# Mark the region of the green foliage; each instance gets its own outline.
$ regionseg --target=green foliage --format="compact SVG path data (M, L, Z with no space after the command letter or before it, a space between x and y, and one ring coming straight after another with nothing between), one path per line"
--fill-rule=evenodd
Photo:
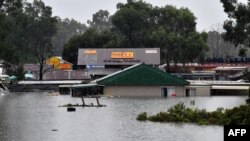
M242 57L246 57L246 55L247 49L245 48L240 48L238 55L238 56Z
M111 18L108 11L106 10L100 10L94 14L93 15L92 21L88 20L87 23L89 24L90 28L94 28L95 29L99 32L106 30L107 30L111 29L112 25L111 20Z
M73 19L71 19L71 20L67 18L62 20L58 17L57 16L57 21L58 21L56 26L57 30L57 33L53 36L52 41L52 46L54 51L54 55L60 56L62 55L63 47L70 39L71 38L75 36L79 36L83 34L87 29L87 26L78 22Z
M166 6L164 7L155 9L155 16L158 22L154 24L154 28L151 28L152 32L151 35L149 31L149 36L150 41L153 46L159 46L162 52L162 56L167 64L167 68L170 68L169 64L170 62L177 63L182 63L184 64L188 62L198 62L204 60L204 55L207 50L206 39L207 38L204 33L200 34L201 33L196 32L195 28L196 24L195 19L196 19L192 12L187 9L183 8L178 9L172 6Z
M150 13L152 9L152 5L148 3L146 3L140 0L141 1L132 0L128 0L126 4L122 4L122 3L117 4L118 11L112 16L112 22L116 30L117 30L123 34L127 42L126 42L128 47L136 48L141 47L143 47L143 40L145 40L145 34L148 28L150 28L150 22L149 17L150 19Z
M79 36L76 36L70 39L69 42L64 45L63 54L62 52L62 57L66 60L72 63L76 66L77 63L78 51L79 48L117 48L121 46L121 40L123 39L119 39L119 37L120 35L110 30L106 30L99 32L95 29L93 28L89 28L91 29L86 30L83 35Z
M219 108L215 111L211 112L207 112L206 110L202 109L203 110L187 108L183 103L177 103L179 104L175 105L169 109L168 110L167 112L162 112L155 114L157 115L149 116L147 118L147 114L146 116L142 113L136 118L141 117L142 117L143 121L147 120L155 122L175 122L192 123L196 123L200 125L249 125L250 123L250 105L242 105L238 107L236 107L232 109L228 109L224 110L223 108Z
M128 0L126 4L120 3L117 4L117 11L111 17L107 11L101 10L93 15L93 20L89 21L90 27L82 36L75 37L64 46L63 56L67 60L74 64L76 64L78 48L106 48L110 47L115 48L130 48L153 47L160 47L161 49L162 63L170 64L170 62L178 63L197 62L201 62L205 60L204 57L208 48L206 44L207 37L207 33L198 33L196 30L196 18L190 10L186 8L181 8L179 9L173 6L158 7L154 7L149 3L139 0ZM110 17L112 22L112 27L110 21Z
M33 51L37 61L39 64L39 80L43 80L43 67L46 59L53 54L52 45L52 38L56 33L57 29L56 27L57 21L56 17L52 17L52 11L51 7L47 6L40 0L34 0L32 4L28 2L25 8L25 13L27 16L27 21L28 19L26 31L28 42L28 47Z
M139 121L146 121L147 119L147 114L148 113L144 112L140 114L139 114L136 119Z
M2 0L2 4L0 4L0 60L4 60L4 64L7 70L7 72L10 72L21 61L22 61L20 57L22 53L22 50L25 45L24 40L24 32L25 16L23 13L23 5L22 0Z
M247 99L246 102L247 104L250 104L250 98ZM250 96L249 96L250 97Z
M250 123L250 105L241 105L240 107L236 107L232 109L229 109L225 110L224 117L222 117L226 120L223 120L224 124L227 125L249 125Z
M166 112L161 112L153 116L149 116L147 119L147 120L155 122L165 122L172 121L173 120L171 115Z
M23 80L24 78L24 72L23 65L20 64L17 69L16 72L17 80Z
M226 20L224 23L224 28L226 31L223 36L224 40L232 42L235 46L238 46L240 44L246 45L246 46L250 47L250 37L249 39L250 31L250 20L249 16L250 10L250 2L249 2L246 4L241 3L236 0L229 0L231 1L225 0L221 0L222 4L223 2L224 11L228 14L229 20Z
M196 32L195 26L196 26L195 17L191 11L185 8L178 8L171 6L160 7L155 7L150 4L140 0L128 0L126 4L120 3L116 5L118 9L112 17L108 11L102 9L93 15L92 21L89 21L90 28L87 29L86 25L79 23L74 20L65 19L63 20L57 17L52 17L52 9L44 4L41 0L35 0L31 3L21 0L4 0L0 2L0 59L4 60L9 64L16 66L12 63L18 64L31 63L40 63L40 79L42 79L43 71L43 64L45 59L53 55L62 55L66 60L76 65L77 63L78 48L120 48L161 47L161 54L163 59L162 63L168 63L172 62L177 63L195 62L204 60L204 55L207 50L205 42L206 38L205 34Z
M51 7L46 6L41 0L34 0L32 4L23 0L2 0L0 3L0 59L4 60L5 68L7 69L7 73L11 75L13 73L21 72L20 66L25 63L35 63L39 62L40 66L40 78L42 78L42 73L44 60L52 53L51 42L52 37L56 32L56 18L52 16L52 12Z

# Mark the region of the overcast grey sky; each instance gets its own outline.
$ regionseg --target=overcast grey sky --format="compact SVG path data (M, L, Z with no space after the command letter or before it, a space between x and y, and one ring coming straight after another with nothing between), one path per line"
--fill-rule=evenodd
M197 30L200 31L206 30L207 31L209 30L216 25L221 24L223 23L226 18L227 20L227 15L224 13L222 5L219 0L143 0L150 3L154 6L158 6L161 7L167 5L172 5L178 7L176 8L185 7L189 8L192 12L193 12L197 19ZM101 9L106 10L108 10L111 14L115 13L116 9L116 4L120 2L124 3L128 0L42 0L46 3L44 4L51 6L53 9L53 15L58 16L62 18L72 18L82 23L86 23L88 19L92 19L92 15ZM246 2L248 0L239 0L242 2Z

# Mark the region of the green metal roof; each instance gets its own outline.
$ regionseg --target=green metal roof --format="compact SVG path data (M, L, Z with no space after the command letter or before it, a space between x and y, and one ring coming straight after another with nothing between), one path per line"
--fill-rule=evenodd
M175 76L173 76L168 73L162 71L158 69L152 67L145 64L138 64L127 68L123 70L104 77L96 80L97 85L120 86L124 85L128 86L132 86L134 85L141 86L159 86L174 85L181 86L185 85L189 85L189 82Z

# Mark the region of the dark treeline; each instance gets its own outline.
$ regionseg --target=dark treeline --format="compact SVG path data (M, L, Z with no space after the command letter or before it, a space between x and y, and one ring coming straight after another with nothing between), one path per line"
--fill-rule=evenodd
M250 46L250 37L249 39L250 31L250 16L249 18L250 10L250 2L246 3L247 4L238 2L240 1L234 0L230 1L226 0L220 0L223 5L224 10L227 15L228 15L228 19L224 22L223 27L224 31L217 26L215 30L208 32L208 36L209 54L208 52L209 57L215 57L213 58L224 57L222 58L231 57L238 57L236 56L242 57L246 57L250 55L250 51L249 53L248 49Z
M205 54L208 49L206 42L207 38L207 33L200 33L196 31L196 18L190 10L186 8L181 8L179 9L173 6L155 7L148 3L136 0L128 0L127 3L117 3L117 10L113 15L109 15L109 11L101 10L94 14L92 21L88 21L89 25L90 25L88 29L83 35L72 38L64 47L63 54L63 58L75 64L77 63L77 54L78 48L128 48L157 47L161 48L162 63L175 63L200 62L204 61Z
M116 12L111 16L107 10L100 10L94 14L92 20L88 20L89 27L72 19L62 19L52 15L52 8L46 5L40 0L34 0L31 4L25 0L0 0L0 60L4 60L4 64L8 74L17 74L21 72L23 63L40 63L40 78L42 80L44 60L51 56L58 55L62 55L64 59L76 65L77 59L78 48L128 48L157 47L161 48L161 62L167 64L168 68L170 63L178 63L197 62L203 63L207 56L218 57L232 55L227 47L230 41L233 45L229 44L233 49L233 46L249 46L249 12L249 4L242 4L237 2L237 0L228 2L229 1L220 0L223 4L225 11L230 18L224 24L225 33L205 32L200 33L196 31L196 18L192 12L186 8L178 8L169 5L162 7L153 6L149 3L139 0L127 0L127 3L118 3ZM247 55L245 47L239 50L238 55L243 57Z
M78 22L74 20L64 19L63 20L58 17L52 16L52 8L46 5L40 0L35 0L31 3L27 2L24 0L0 0L0 60L4 60L4 65L6 69L8 74L13 74L17 75L22 76L22 65L25 63L40 63L39 75L40 73L40 79L42 79L44 62L49 57L53 55L61 55L63 46L70 38L76 35L81 35L86 30L87 26Z

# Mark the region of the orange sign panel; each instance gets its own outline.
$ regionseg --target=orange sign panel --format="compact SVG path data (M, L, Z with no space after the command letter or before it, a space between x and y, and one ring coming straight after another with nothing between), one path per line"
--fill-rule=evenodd
M128 52L111 52L111 58L114 59L133 59L134 57L134 52L130 52L132 51Z
M59 69L65 70L69 70L72 69L72 65L71 64L63 63L64 64L60 64Z
M84 50L84 54L88 54L91 55L96 54L96 50Z

